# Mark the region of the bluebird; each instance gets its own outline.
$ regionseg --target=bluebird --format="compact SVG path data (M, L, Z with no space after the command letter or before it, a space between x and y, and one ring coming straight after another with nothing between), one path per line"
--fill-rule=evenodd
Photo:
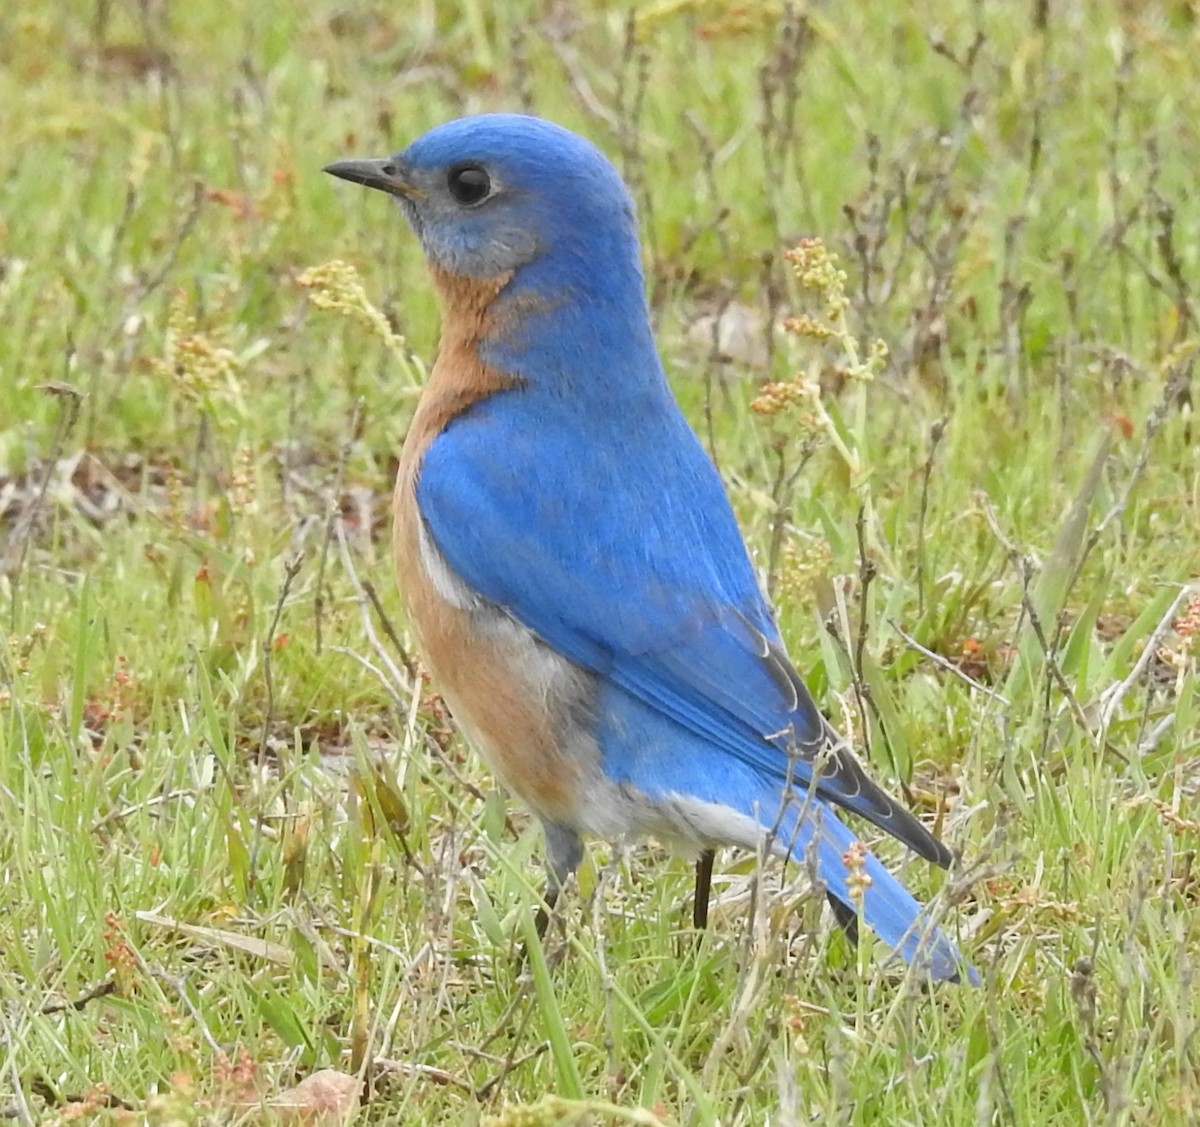
M927 922L923 909L833 811L838 806L861 816L937 865L949 866L952 854L917 818L874 783L825 721L786 653L717 471L673 398L650 329L633 203L617 171L591 142L535 116L500 114L462 118L434 128L392 158L339 160L327 173L392 195L420 240L443 313L439 352L403 446L393 500L396 573L422 655L459 725L502 783L530 807L545 828L548 904L583 859L582 834L609 839L650 836L696 856L723 844L768 849L813 867L843 922L861 918L896 952L934 979L978 978L948 937Z

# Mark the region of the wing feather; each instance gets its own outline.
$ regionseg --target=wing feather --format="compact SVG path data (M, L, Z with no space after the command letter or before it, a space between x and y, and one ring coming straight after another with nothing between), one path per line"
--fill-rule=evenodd
M619 686L689 730L782 784L789 779L800 790L815 782L818 795L860 814L937 864L948 865L951 853L911 814L874 783L824 719L784 650L717 472L677 409L628 420L607 435L590 433L581 459L573 419L558 417L555 404L524 390L484 400L435 439L421 467L416 493L429 533L453 571L482 596L498 605L571 660ZM532 436L515 443L511 434Z

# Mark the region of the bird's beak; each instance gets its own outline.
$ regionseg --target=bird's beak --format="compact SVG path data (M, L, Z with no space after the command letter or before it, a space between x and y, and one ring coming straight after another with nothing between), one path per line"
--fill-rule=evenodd
M392 158L356 159L338 161L325 166L324 171L339 178L371 188L381 190L390 194L410 199L423 197L425 193L405 179L402 167Z

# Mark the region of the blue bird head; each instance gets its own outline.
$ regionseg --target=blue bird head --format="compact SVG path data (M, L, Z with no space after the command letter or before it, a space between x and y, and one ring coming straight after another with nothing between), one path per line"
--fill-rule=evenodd
M430 264L455 276L484 280L517 271L547 256L573 268L581 281L591 271L610 274L614 254L622 267L633 267L640 287L634 206L618 173L600 150L580 136L541 118L512 114L490 114L454 120L431 130L391 158L339 161L326 167L333 175L393 194L419 238Z
M418 237L444 298L448 286L461 301L459 282L500 282L493 310L508 330L481 343L481 355L490 364L548 390L569 388L577 403L603 396L617 411L630 394L663 397L667 390L649 326L633 201L618 172L596 146L565 128L530 115L494 114L463 118L439 125L390 158L337 161L326 168L329 174L392 194Z

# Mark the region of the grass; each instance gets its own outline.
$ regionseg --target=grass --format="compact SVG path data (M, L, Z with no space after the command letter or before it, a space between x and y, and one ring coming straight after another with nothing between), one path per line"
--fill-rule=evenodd
M1200 1116L1197 659L1200 463L1192 404L1200 224L1200 27L1193 4L1176 3L827 5L652 3L631 19L617 6L326 3L31 3L0 17L0 867L0 1110L20 1122L262 1122L261 1106L320 1068L362 1073L370 1082L359 1123L1187 1124ZM383 154L451 115L523 106L584 131L613 155L638 196L658 339L682 403L719 462L799 668L881 777L906 785L964 859L951 878L909 862L905 880L940 904L987 984L926 991L836 933L794 870L721 856L711 929L690 932L690 871L648 846L620 852L598 842L550 939L520 962L540 882L538 833L469 756L431 686L416 678L387 558L387 488L438 324L416 244L381 197L340 187L318 170L338 156ZM827 345L762 326L820 306L821 294L799 286L780 252L815 234L839 255L846 277L845 336ZM845 380L847 350L881 338L890 359L873 381ZM750 408L765 384L808 386L808 400L770 415ZM712 346L714 319L751 341L730 360ZM810 417L814 383L829 421ZM338 258L346 270L301 276Z

